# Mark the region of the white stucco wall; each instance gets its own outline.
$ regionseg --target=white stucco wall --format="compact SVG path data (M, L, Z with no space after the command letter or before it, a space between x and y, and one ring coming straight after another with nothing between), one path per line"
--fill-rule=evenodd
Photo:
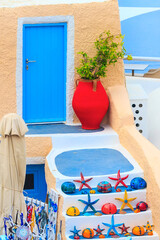
M147 78L141 77L126 77L127 85L131 84L140 84L145 92L148 98L147 109L147 117L145 123L146 121L148 136L148 140L152 143L159 149L160 149L160 113L159 109L160 103L160 79Z

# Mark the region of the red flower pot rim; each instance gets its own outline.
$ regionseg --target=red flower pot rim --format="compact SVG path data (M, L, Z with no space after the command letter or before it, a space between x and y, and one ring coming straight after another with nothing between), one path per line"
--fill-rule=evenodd
M100 80L99 78L95 79L91 79L93 80L85 79L78 79L75 81L76 85L77 88L79 82L81 81L82 82L92 82L93 84L93 91L96 91L97 87L97 81L101 81Z

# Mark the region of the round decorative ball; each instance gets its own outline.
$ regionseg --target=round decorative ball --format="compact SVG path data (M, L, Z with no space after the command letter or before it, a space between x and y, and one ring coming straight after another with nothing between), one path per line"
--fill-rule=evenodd
M146 182L143 178L139 177L135 177L137 178L133 178L130 183L131 188L134 189L143 189L147 187L147 183Z
M117 212L117 208L115 204L111 203L107 203L103 205L101 209L102 213L107 214L115 214Z
M132 231L133 234L139 236L144 235L145 231L145 229L141 226L137 226L133 228Z
M69 194L71 194L75 192L76 188L75 184L72 182L65 182L61 185L61 189L64 193Z
M141 211L146 211L148 208L148 204L146 202L140 201L141 202L137 203L136 208L140 210Z
M66 212L67 215L70 216L78 216L80 213L79 209L77 207L73 206L69 208L68 208Z
M7 236L5 235L0 235L0 240L8 240Z
M94 237L94 233L93 229L89 228L87 228L82 231L82 236L85 238L93 238Z
M112 191L112 187L110 183L106 181L101 181L103 182L98 183L97 188L98 191L103 193L107 193Z

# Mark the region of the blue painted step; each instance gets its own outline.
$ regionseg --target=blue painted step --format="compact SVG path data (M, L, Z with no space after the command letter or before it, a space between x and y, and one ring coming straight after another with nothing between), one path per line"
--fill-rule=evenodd
M60 173L66 176L73 177L77 176L78 177L80 176L80 172L82 172L84 176L93 176L115 174L119 171L118 170L122 169L121 173L130 171L134 169L133 165L117 150L112 149L108 148L103 148L99 149L89 149L75 150L64 152L55 157L55 163L57 168Z
M80 127L82 126L77 126L62 124L58 123L60 124L37 124L27 125L27 126L29 130L27 133L27 135L32 134L61 134L78 133L89 133L100 132L104 130L105 129L101 127L100 129L94 130L85 130Z

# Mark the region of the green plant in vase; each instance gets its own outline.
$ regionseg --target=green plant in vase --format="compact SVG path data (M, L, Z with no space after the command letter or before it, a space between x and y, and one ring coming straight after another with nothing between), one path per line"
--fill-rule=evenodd
M82 79L86 79L91 80L96 79L100 77L104 77L106 76L107 68L109 65L114 64L118 61L119 58L123 58L125 54L126 51L123 45L124 44L123 39L125 37L120 34L118 35L112 35L110 31L106 31L99 35L99 37L94 43L96 51L96 55L94 57L90 58L87 54L86 52L79 52L82 56L81 62L80 66L76 68L77 72L80 76Z
M80 66L76 68L77 72L81 78L76 81L77 87L75 91L72 103L73 108L80 121L82 124L82 128L87 129L98 129L103 118L108 110L109 102L107 94L100 81L100 77L106 77L107 67L112 64L115 64L119 59L124 57L126 51L123 45L124 44L123 39L124 37L120 34L116 35L112 35L110 31L106 31L99 35L98 39L94 43L94 47L96 51L95 56L89 57L87 53L82 51L78 53L82 56Z

